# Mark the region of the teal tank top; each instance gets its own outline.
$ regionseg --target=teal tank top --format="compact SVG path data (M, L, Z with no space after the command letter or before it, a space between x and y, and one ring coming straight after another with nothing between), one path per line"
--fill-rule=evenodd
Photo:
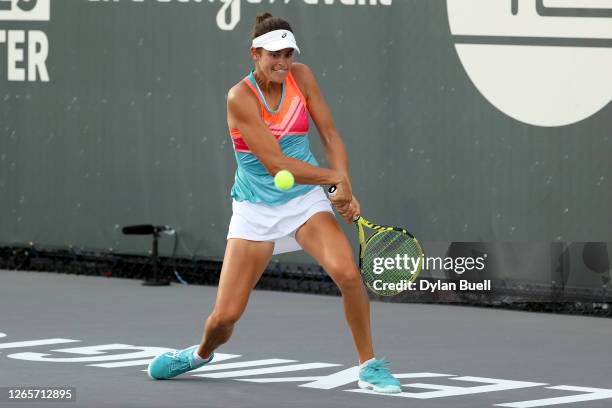
M318 167L318 163L310 150L308 136L309 125L306 101L290 72L282 87L282 94L279 106L275 111L269 108L252 72L244 80L257 97L260 104L262 118L277 141L284 155ZM237 165L234 184L231 190L231 197L237 201L247 201L255 203L261 203L271 206L277 206L308 192L317 186L295 184L289 191L280 191L275 187L273 178L258 159L250 150L238 129L230 128Z

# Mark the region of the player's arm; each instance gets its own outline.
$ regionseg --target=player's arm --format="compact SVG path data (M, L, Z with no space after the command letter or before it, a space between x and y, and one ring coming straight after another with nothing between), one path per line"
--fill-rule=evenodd
M273 176L280 170L285 169L292 173L297 183L304 184L329 185L345 182L343 174L336 170L313 166L303 161L291 158L283 154L278 143L260 116L259 111L259 105L256 99L245 90L238 86L229 91L227 102L228 118L231 119L232 127L237 128L251 151L263 165L268 173Z
M307 102L309 112L318 130L326 155L330 167L341 172L347 180L346 184L342 186L338 186L338 195L343 193L351 197L351 200L345 203L340 202L337 208L344 217L346 211L350 212L350 218L360 213L359 204L352 194L349 172L349 164L344 144L336 127L330 110L321 93L320 89L312 71L304 64L295 63L292 67L292 71L298 83L302 85L303 92Z
M343 142L337 130L330 111L320 91L320 89L312 72L305 64L294 63L292 67L292 71L297 81L302 85L307 103L309 112L318 130L330 167L341 172L350 180L348 159Z

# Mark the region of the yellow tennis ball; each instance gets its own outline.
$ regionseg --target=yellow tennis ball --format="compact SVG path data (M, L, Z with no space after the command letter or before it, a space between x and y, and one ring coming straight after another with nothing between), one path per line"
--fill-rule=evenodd
M275 175L274 180L275 186L282 191L286 191L292 188L294 184L294 178L291 172L285 170L281 170Z

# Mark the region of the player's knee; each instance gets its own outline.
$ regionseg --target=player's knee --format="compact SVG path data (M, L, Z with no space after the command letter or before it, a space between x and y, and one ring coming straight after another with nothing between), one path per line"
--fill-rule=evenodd
M329 272L331 276L340 289L341 291L354 289L355 288L362 283L361 277L357 268L350 262L348 263L343 263L343 265L337 265L332 272L332 269Z
M211 323L214 327L219 328L231 328L239 319L242 313L235 311L225 311L221 312L214 312L211 317Z

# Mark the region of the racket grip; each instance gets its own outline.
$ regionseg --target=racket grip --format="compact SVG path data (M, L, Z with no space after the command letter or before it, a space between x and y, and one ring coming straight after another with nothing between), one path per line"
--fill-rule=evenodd
M337 186L335 185L333 185L328 188L328 195L329 197L333 197L336 195L337 191ZM357 222L359 220L360 216L356 216L353 220L355 222Z

